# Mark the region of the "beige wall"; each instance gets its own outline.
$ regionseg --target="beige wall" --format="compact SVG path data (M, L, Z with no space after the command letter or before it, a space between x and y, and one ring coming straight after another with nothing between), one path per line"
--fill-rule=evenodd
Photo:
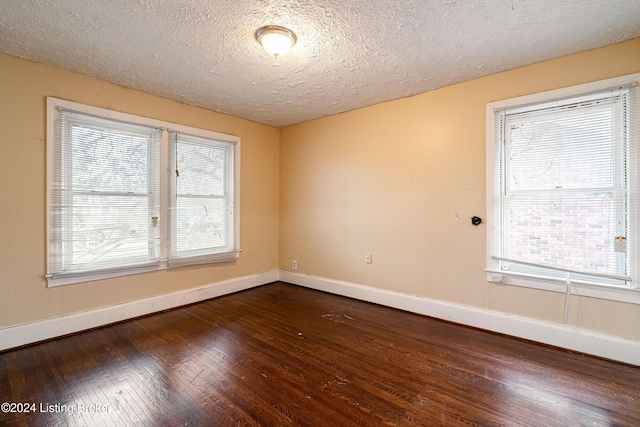
M630 41L509 71L408 98L284 128L281 133L280 184L280 268L291 271L291 259L297 259L299 273L340 280L558 323L562 322L564 294L487 283L485 273L486 229L484 225L476 228L470 224L471 215L486 217L485 128L485 107L488 102L559 88L640 71L640 38ZM573 297L568 322L574 326L640 342L640 305ZM373 264L364 264L365 252L373 253Z
M55 68L0 54L0 235L0 328L84 311L200 286L231 278L270 271L278 268L279 208L279 130L274 128L138 92ZM207 266L190 267L47 289L45 279L46 265L45 120L47 95L96 106L234 135L242 137L241 165L241 240L242 254L237 262Z

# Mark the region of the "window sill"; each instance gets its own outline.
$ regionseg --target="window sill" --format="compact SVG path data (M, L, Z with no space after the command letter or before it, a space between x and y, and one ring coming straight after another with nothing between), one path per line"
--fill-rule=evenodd
M511 285L562 293L566 293L566 284L564 280L559 280L544 277L501 271L485 270L487 274L487 281L499 285ZM640 304L640 289L623 287L590 284L577 282L571 284L571 294L581 296L635 304Z
M208 255L202 258L193 257L180 259L179 262L164 261L131 268L118 268L66 275L52 276L47 275L47 287L51 288L61 286L94 281L120 277L157 271L176 268L193 265L215 264L227 262L232 262L238 259L241 251L240 249Z
M116 269L90 272L66 275L62 275L53 277L47 277L47 287L51 288L61 286L107 279L131 275L152 272L167 268L160 265L151 265L139 268L115 270Z

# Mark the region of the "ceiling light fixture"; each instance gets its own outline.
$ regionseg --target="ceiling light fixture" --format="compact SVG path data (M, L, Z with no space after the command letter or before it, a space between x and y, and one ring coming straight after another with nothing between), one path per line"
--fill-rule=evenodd
M257 40L263 47L267 53L277 58L286 54L290 49L296 43L297 39L296 35L290 30L281 26L270 25L259 28L254 35Z

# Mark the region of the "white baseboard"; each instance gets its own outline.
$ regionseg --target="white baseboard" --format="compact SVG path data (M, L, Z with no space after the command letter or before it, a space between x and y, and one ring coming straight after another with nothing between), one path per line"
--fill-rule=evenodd
M380 289L353 283L294 273L287 271L279 271L279 280L296 285L357 299L449 321L572 350L609 359L640 366L640 342L628 340L583 329L551 323L489 310Z
M429 316L500 333L635 365L640 366L640 342L627 340L596 332L458 304L390 291L363 285L284 271L273 271L264 273L221 281L201 287L65 316L0 329L0 351L17 347L153 313L202 301L281 280L288 283Z
M0 351L81 331L161 311L186 305L274 282L278 280L278 270L264 273L236 278L214 283L201 287L158 296L79 313L0 329Z

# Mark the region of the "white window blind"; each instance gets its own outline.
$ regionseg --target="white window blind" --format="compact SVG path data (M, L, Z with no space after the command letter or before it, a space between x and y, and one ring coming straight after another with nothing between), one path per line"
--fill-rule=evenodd
M159 129L99 118L71 111L62 110L56 116L50 179L48 251L49 277L56 278L91 271L99 271L135 269L157 264L160 236L157 220L159 213L159 150L161 133Z
M521 107L495 111L494 197L492 207L491 257L499 271L520 273L534 276L562 279L570 272L574 281L606 285L631 286L637 255L637 153L637 88L630 86L549 102L537 103Z
M239 255L239 189L240 137L210 131L108 110L48 97L47 132L47 276L50 287L187 265L234 261Z
M170 164L175 172L171 178L170 221L170 242L169 265L182 265L226 261L238 258L238 250L235 245L234 226L235 209L234 200L234 143L198 137L171 131L170 136Z

